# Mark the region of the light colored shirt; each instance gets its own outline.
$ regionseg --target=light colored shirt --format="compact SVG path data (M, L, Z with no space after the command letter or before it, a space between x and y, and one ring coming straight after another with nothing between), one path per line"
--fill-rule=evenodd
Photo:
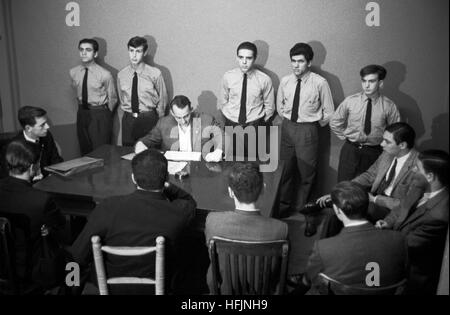
M297 123L312 122L319 122L321 126L325 126L328 122L334 110L333 100L330 88L327 81L324 78L317 74L312 72L308 72L301 78L300 93L300 102ZM280 116L290 120L291 118L294 97L297 84L297 77L295 74L291 74L282 78L278 92L277 101L277 110Z
M364 129L368 100L369 98L362 91L346 98L339 106L332 116L330 123L331 130L342 140L347 139L350 141L372 146L379 145L382 141L385 127L393 123L400 121L400 114L396 105L387 96L379 95L372 99L371 130L369 135L364 134Z
M392 168L395 161L396 160L397 160L397 164L395 170L395 176L392 180L389 185L385 190L384 193L386 196L390 196L392 192L393 188L393 185L400 172L400 171L404 165L410 155L410 151L409 153L399 158L394 159L391 164L387 172L386 171L385 179L387 180L389 176L389 174Z
M88 70L87 85L87 89L88 103L93 106L101 106L107 104L111 110L112 110L117 102L117 96L113 77L110 72L94 62L87 66ZM77 99L80 104L82 101L82 89L85 72L85 65L78 65L70 70L70 75L72 82L72 86L76 89Z
M179 151L190 152L192 152L191 129L192 130L191 124L189 124L189 126L184 128L184 130L178 125L179 145Z
M439 190L433 192L425 193L424 194L422 198L420 199L416 208L418 208L423 205L429 200L436 196L437 195L441 192L445 190L445 187L444 187Z
M246 122L251 122L264 117L267 119L273 115L275 106L274 91L270 77L257 69L253 69L247 72L246 116ZM240 110L240 105L242 92L243 72L238 68L225 72L222 81L219 96L218 109L221 110L225 117L234 122L238 122Z
M118 74L118 90L121 107L125 112L131 112L131 102L132 86L134 74L136 71L138 78L138 85L139 111L142 112L146 112L152 109L156 110L160 118L163 117L168 103L168 98L165 84L160 70L141 62L135 71L130 65L121 70Z

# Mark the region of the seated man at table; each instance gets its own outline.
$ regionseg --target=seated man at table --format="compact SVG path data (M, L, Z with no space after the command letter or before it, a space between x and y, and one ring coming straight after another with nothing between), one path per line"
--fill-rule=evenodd
M26 141L32 145L40 154L39 164L40 166L40 171L36 174L34 180L39 179L49 174L45 169L46 166L62 162L63 160L59 153L55 142L52 135L49 130L49 126L45 110L39 107L25 106L18 110L18 119L23 129L14 139Z
M168 183L167 160L161 153L151 148L138 154L132 159L132 179L136 186L136 191L128 195L107 198L92 212L85 227L75 242L72 247L73 258L84 267L92 261L91 238L94 234L100 236L102 243L111 246L154 246L156 236L164 236L166 240L165 260L168 264L166 270L166 279L170 282L171 266L174 262L175 248L184 229L189 225L195 214L196 203L190 195L173 184ZM155 267L153 258L144 264L129 257L125 261L120 257L111 257L106 263L106 267L109 277L120 276L154 276ZM124 289L121 294L148 292L139 290L136 286L130 287L121 285L117 290ZM115 288L111 288L114 293Z
M214 118L210 115L193 111L190 100L185 96L179 95L174 97L170 105L170 115L160 118L155 127L146 136L142 138L136 143L135 148L136 153L140 152L148 148L156 148L165 151L169 151L202 152L206 162L218 162L222 160L222 133L219 125ZM210 152L213 146L215 151Z
M283 240L287 238L288 232L288 227L286 223L276 219L262 216L260 211L255 204L264 186L262 173L259 170L258 165L249 163L238 163L233 166L228 178L228 190L230 197L234 199L235 211L215 212L210 212L206 218L205 229L205 236L208 245L211 238L215 236L237 240L254 241L260 241ZM208 271L208 284L211 288L211 268Z
M384 231L376 229L367 219L367 211L369 203L368 194L357 184L345 181L336 185L332 191L331 196L334 211L338 219L343 223L344 227L340 233L333 237L316 241L308 262L305 275L298 279L299 283L295 293L302 294L312 286L311 293L315 293L319 286L319 272L344 284L362 287L388 286L399 282L407 277L407 250L406 241L401 233L393 231ZM369 285L368 280L369 279L374 282Z
M9 172L9 176L0 180L0 216L8 218L13 228L15 252L15 268L20 281L30 281L34 282L39 281L38 277L40 273L33 273L33 277L30 279L32 265L30 259L35 249L41 234L41 226L45 224L49 228L54 231L60 230L61 231L65 221L51 196L45 192L33 188L31 184L32 179L38 170L39 153L33 145L26 141L14 140L7 145L5 159ZM64 267L60 265L62 272Z

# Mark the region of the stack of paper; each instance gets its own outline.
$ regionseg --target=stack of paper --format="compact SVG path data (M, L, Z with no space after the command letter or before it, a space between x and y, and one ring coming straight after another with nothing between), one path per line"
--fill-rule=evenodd
M166 151L165 156L167 160L178 161L201 161L201 152L193 152L173 151Z

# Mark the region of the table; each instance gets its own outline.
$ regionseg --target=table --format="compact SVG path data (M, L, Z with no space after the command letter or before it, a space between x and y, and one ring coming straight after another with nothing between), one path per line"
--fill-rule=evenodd
M135 186L131 180L131 162L120 157L133 151L133 147L122 147L110 145L104 145L87 155L91 157L104 159L104 166L68 176L50 175L33 186L36 188L54 194L62 198L67 197L68 200L77 200L89 203L89 201L100 202L104 199L112 196L129 194L135 190ZM202 162L188 162L189 176L180 180L171 174L168 181L179 186L191 194L197 203L197 208L201 212L234 210L234 203L228 194L227 175L233 162L208 163ZM274 173L263 173L265 186L262 194L257 202L258 207L264 216L272 216L277 204L278 189L282 171L281 163ZM78 206L68 207L73 213L66 209L71 215L87 216L96 204L80 210Z

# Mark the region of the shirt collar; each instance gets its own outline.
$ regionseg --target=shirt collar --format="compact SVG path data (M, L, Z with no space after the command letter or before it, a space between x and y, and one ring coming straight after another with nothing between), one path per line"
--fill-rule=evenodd
M247 210L235 209L235 212L240 214L249 215L260 215L260 211L259 209L251 210Z
M399 158L395 158L397 159L397 165L405 163L406 161L409 157L411 153L411 152L410 150L407 154Z
M375 104L381 96L382 95L378 92L375 96L371 98L372 100L372 104ZM363 92L362 91L363 101L365 102L370 98Z
M424 198L430 199L434 197L440 193L441 192L445 190L445 187L441 188L440 190L432 192L426 193L424 193Z
M131 73L134 74L134 72L136 72L140 75L143 71L145 67L145 63L143 62L141 62L136 69L135 71L131 65L129 65Z
M38 139L33 139L27 136L27 135L25 131L23 131L24 138L28 141L33 143L37 143L39 142Z
M360 220L356 221L356 220L346 225L346 227L350 227L359 226L369 223L369 221L365 220Z

